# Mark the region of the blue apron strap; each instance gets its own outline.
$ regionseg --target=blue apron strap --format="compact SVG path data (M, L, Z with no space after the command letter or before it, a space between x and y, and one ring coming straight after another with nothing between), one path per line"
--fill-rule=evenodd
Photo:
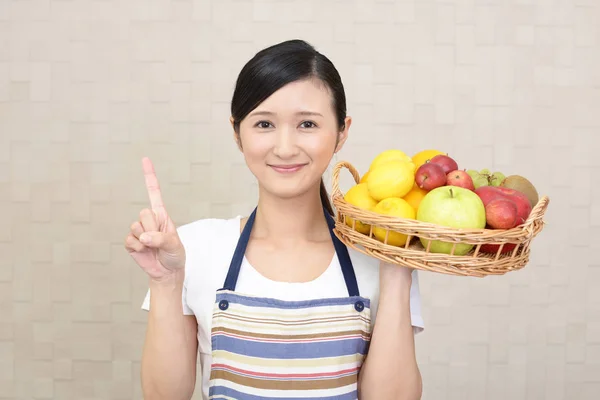
M324 209L326 219L330 228L330 232L337 256L339 260L348 292L350 297L360 296L357 280L351 259L346 245L341 242L334 232L335 222L332 216Z
M256 214L256 207L249 217L239 239L233 256L230 265L224 284L223 290L227 290L234 291L236 286L239 274L246 250L250 237Z
M359 292L358 285L353 265L346 246L338 239L333 230L335 226L335 222L330 214L324 208L324 213L329 227L330 233L334 246L343 274L348 292L350 297L359 296ZM254 223L257 209L255 209L249 217L237 243L222 290L227 290L234 291L238 280L239 274Z

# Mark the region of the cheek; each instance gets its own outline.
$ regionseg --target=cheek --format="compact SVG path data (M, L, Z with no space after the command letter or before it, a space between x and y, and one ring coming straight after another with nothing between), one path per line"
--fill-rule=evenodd
M242 151L246 160L251 161L261 159L267 154L271 146L265 138L258 135L241 135Z
M334 133L326 133L328 134L316 135L308 140L307 141L304 147L314 162L319 165L328 165L333 155L336 142Z

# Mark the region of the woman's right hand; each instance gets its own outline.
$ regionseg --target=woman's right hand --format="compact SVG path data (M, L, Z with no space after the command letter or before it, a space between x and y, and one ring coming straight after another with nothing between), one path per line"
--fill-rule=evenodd
M125 247L135 261L148 275L152 280L159 282L178 274L183 274L186 258L184 247L179 237L175 226L164 206L157 177L152 162L145 157L142 161L146 186L150 201L151 208L143 209L140 213L139 220L132 223L130 227L130 231L125 240Z

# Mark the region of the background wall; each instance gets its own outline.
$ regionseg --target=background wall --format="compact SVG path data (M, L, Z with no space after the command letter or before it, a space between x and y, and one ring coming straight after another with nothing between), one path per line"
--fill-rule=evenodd
M496 169L529 177L543 194L551 196L546 228L535 242L531 264L522 271L483 280L421 273L426 331L417 337L418 357L425 383L424 399L596 399L600 390L600 262L591 257L600 251L600 192L597 178L600 173L600 6L597 0L241 1L143 0L1 0L0 13L0 399L138 399L141 349L147 315L140 308L148 281L128 257L122 244L130 223L148 203L139 159L148 154L155 162L167 206L178 225L203 217L225 217L247 213L256 201L256 186L232 140L227 110L237 74L246 60L263 47L291 38L305 38L333 60L343 77L354 122L347 145L340 155L364 172L375 153L388 148L400 148L410 154L431 146L451 153L463 168Z

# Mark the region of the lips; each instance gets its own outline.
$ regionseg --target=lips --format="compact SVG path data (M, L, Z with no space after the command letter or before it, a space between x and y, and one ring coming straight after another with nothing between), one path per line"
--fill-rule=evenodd
M297 172L307 164L291 164L289 165L268 165L277 172L282 173L290 173Z

